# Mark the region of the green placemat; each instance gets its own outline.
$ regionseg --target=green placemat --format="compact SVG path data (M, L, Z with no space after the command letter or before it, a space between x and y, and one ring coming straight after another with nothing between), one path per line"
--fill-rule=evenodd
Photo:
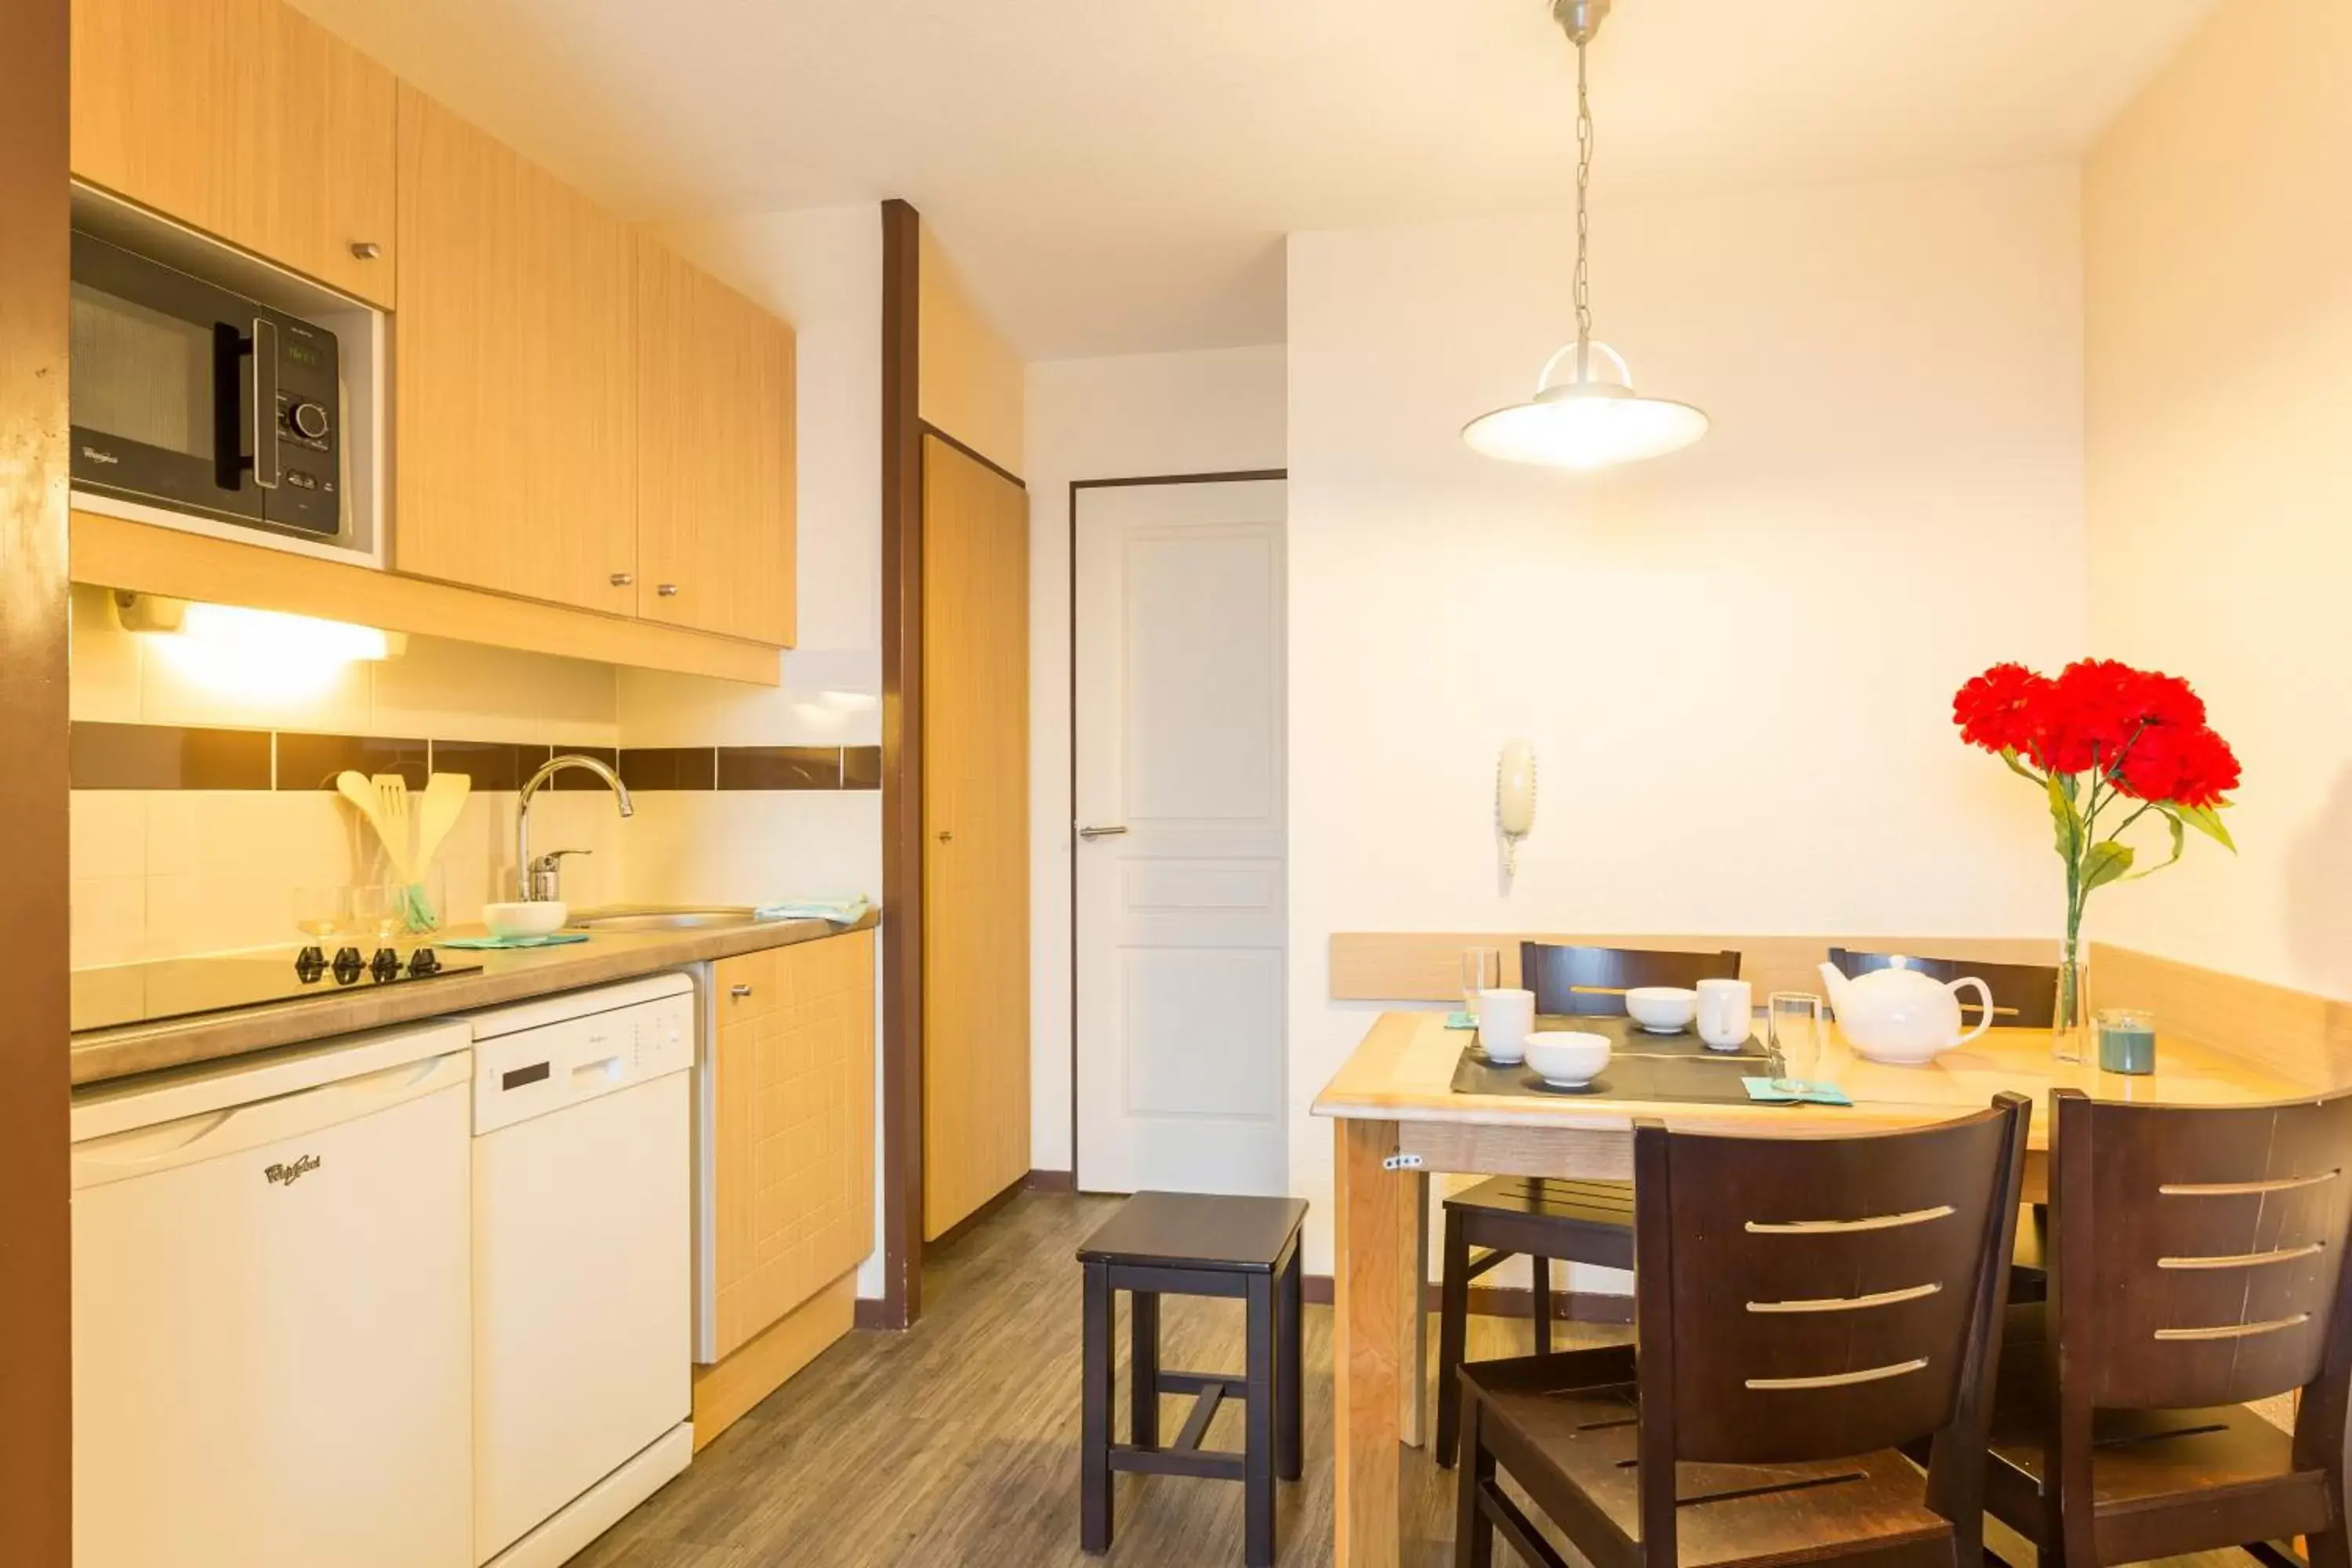
M1538 1017L1537 1029L1599 1033L1611 1038L1612 1060L1589 1085L1573 1089L1549 1085L1526 1065L1491 1063L1475 1043L1464 1048L1449 1086L1454 1092L1550 1099L1596 1096L1632 1100L1743 1104L1750 1098L1742 1086L1742 1075L1769 1068L1763 1047L1752 1038L1741 1050L1719 1052L1707 1048L1692 1031L1653 1035L1624 1016Z

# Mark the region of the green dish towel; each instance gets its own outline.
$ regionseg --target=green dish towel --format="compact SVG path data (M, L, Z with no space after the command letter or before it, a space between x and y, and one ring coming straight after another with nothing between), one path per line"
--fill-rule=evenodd
M838 925L853 924L864 918L871 907L869 900L861 894L844 898L778 901L757 906L753 912L754 920L763 921L818 919Z
M1749 1099L1769 1103L1809 1103L1837 1107L1851 1107L1852 1100L1841 1089L1830 1084L1805 1083L1794 1091L1776 1088L1773 1079L1764 1077L1746 1077L1741 1080Z
M510 937L487 936L444 939L436 945L467 950L528 949L583 942L589 940L588 933L558 931L545 934Z

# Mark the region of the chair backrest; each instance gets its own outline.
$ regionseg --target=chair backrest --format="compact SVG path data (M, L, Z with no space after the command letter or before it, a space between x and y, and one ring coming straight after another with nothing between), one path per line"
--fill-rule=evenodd
M1946 983L1971 974L1982 980L1991 994L1995 1026L2050 1028L2053 1022L2058 972L2054 966L1982 963L1902 954L1856 952L1833 946L1827 951L1830 963L1849 977L1892 966L1899 956L1905 965ZM1960 1004L1965 1016L1981 1012L1972 992L1964 995Z
M1741 955L1736 952L1707 953L1569 946L1523 942L1521 955L1522 985L1533 992L1538 1014L1587 1016L1623 1016L1626 1011L1623 992L1640 986L1694 987L1700 979L1738 978Z
M2345 1246L2352 1205L2352 1090L2292 1102L2244 1107L2165 1107L2093 1101L2075 1089L2053 1093L2051 1306L2063 1401L2083 1406L2165 1409L2239 1404L2311 1385L2321 1374L2334 1335L2352 1332L2344 1319Z
M1643 1476L1673 1474L1672 1461L1788 1465L1857 1455L1966 1427L1980 1466L1996 1328L2016 1222L2030 1101L2003 1093L1986 1112L1916 1130L1828 1139L1747 1138L1671 1132L1651 1122L1635 1132L1636 1310Z

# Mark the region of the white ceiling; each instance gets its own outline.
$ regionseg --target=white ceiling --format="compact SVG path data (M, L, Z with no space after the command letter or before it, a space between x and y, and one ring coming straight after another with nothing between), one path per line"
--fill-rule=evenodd
M1284 337L1283 233L1563 204L1572 164L1571 55L1540 0L297 0L305 11L629 216L678 218L906 197L921 209L995 323L1026 358L1050 358L1276 342ZM1596 240L1605 257L1606 201L1663 192L1821 181L2075 156L2217 0L1620 0L1592 55L1600 156Z

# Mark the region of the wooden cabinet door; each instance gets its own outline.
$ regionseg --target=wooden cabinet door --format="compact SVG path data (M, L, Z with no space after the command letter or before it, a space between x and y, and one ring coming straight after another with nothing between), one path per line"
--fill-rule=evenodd
M934 437L925 438L923 471L924 736L924 1142L925 1236L934 1239L1026 1175L1030 1152L1029 961L1028 951L1027 494L1021 487Z
M715 1097L714 1182L718 1356L726 1355L864 1260L874 1246L874 942L867 930L720 961L715 966L718 1025L713 1068Z
M73 0L71 30L71 164L75 175L380 306L395 304L395 78L280 0ZM378 247L372 259L352 247Z
M620 615L635 613L636 464L633 237L622 224L472 125L404 83L399 92L400 308L394 315L394 564L402 572Z
M637 264L638 406L640 414L638 615L648 619L787 647L794 638L794 349L792 329L745 298L649 239L641 241Z

